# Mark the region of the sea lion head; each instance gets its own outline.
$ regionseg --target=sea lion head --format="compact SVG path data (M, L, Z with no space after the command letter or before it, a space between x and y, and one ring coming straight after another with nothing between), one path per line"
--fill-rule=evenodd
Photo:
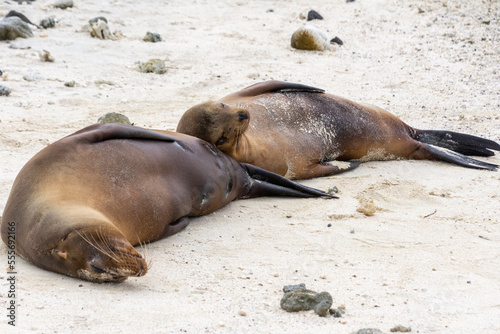
M52 263L56 265L52 270L93 282L121 282L132 276L138 277L147 274L147 264L145 260L141 255L120 232L99 226L97 227L94 226L72 231L51 250Z
M222 151L227 152L231 150L237 143L240 136L247 128L249 124L250 118L248 110L241 106L231 106L222 102L209 101L195 106L186 111L180 120L176 131L182 133L197 137L215 145Z

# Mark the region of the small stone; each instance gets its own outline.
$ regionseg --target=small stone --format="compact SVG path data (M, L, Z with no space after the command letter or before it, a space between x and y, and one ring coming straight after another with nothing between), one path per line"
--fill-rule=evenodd
M411 332L411 327L405 327L401 325L398 325L390 329L390 332Z
M37 52L39 53L39 57L41 61L46 62L54 62L55 60L56 59L52 56L51 56L50 52L46 50L42 50L41 52Z
M103 22L108 23L107 19L105 17L101 16L100 16L89 20L89 24L96 23L100 20L105 21Z
M45 29L52 28L56 27L55 26L55 21L52 17L49 17L42 19L39 24L39 25Z
M329 313L335 317L336 318L342 317L342 312L340 310L333 308L332 307L329 311Z
M373 216L377 209L377 208L373 202L373 200L361 199L359 201L360 203L360 207L358 207L357 211L364 214L366 216Z
M55 8L64 9L70 8L74 6L73 0L57 0L54 5Z
M64 83L64 86L69 87L73 87L75 86L75 82L73 79L72 81L68 81Z
M283 292L290 292L299 289L305 289L305 287L306 287L304 283L299 283L301 284L293 285L287 285L283 287ZM276 275L275 277L277 277Z
M291 46L294 48L304 50L314 50L321 51L330 50L331 46L326 36L322 31L315 27L306 25L306 26L300 28L292 34L291 42Z
M375 328L364 328L362 329L357 330L359 331L352 332L352 334L382 334L384 333L380 330Z
M295 288L291 291L285 293L281 300L280 304L281 308L288 312L294 312L312 310L317 314L322 317L327 315L333 302L332 296L327 292L318 293L314 291L306 289L304 284L301 284L305 287ZM291 286L285 286L284 290L289 288Z
M90 34L92 37L102 39L117 40L117 37L112 33L111 32L107 22L106 18L102 17L97 17L90 20L89 21L90 30Z
M308 13L307 17L307 21L316 20L323 20L323 18L319 13L314 10L310 10Z
M157 33L147 32L145 37L142 39L146 42L150 42L154 43L162 41L161 35Z
M24 38L33 37L33 34L29 25L20 18L15 16L10 17L6 17L0 20L0 40L13 40L19 37Z
M339 38L337 36L335 37L334 38L330 40L331 45L332 44L334 43L339 45L343 45L343 41Z
M159 59L151 59L146 62L141 62L139 65L139 71L145 73L152 73L163 74L167 72L167 69L164 61Z
M110 112L100 117L97 122L102 124L107 123L118 123L127 125L131 125L131 123L127 116L124 115L119 113L114 112Z
M351 229L350 232L352 234L356 233L355 232L355 229Z
M338 189L336 186L332 186L334 187L330 187L327 192L331 195L336 194L334 193L338 193L339 190Z
M11 91L11 89L5 86L1 86L0 84L0 96L6 96L10 95Z
M23 74L23 79L30 82L44 80L44 78L42 74L37 71L33 70L29 70L24 76Z

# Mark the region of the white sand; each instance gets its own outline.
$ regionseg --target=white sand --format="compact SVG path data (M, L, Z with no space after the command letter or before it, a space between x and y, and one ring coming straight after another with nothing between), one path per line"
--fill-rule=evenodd
M367 162L351 173L302 182L323 189L338 186L340 199L261 199L237 201L208 216L193 220L185 231L148 246L153 265L146 276L117 284L93 284L39 269L17 258L17 328L43 333L93 332L224 333L346 333L372 326L387 333L396 324L412 327L412 333L498 333L500 329L500 174L426 161ZM339 1L273 1L257 0L195 1L77 1L71 10L51 9L52 0L21 6L1 0L0 16L14 8L36 22L51 15L59 22L54 29L35 31L35 38L0 43L0 69L6 74L0 84L12 88L11 96L0 98L0 211L4 208L14 178L30 157L50 143L96 121L104 112L123 112L138 126L173 130L184 110L210 98L219 98L255 82L276 79L309 84L356 101L371 103L387 109L417 128L448 129L500 140L500 3L495 1L358 0L352 4ZM332 293L335 306L345 305L347 312L342 318L320 318L312 312L288 313L279 308L283 285L303 283L310 289ZM338 36L346 43L331 52L303 52L289 47L290 35L306 22L298 16L316 9L326 20L311 22L331 38ZM80 29L95 16L106 16L112 31L120 30L124 37L116 41L94 39ZM153 58L165 59L169 71L163 75L138 73L137 62ZM0 292L0 331L12 330L7 324L8 288L4 271ZM359 200L371 200L378 209L372 217L358 212ZM154 44L141 41L147 31L160 33L165 41ZM38 71L45 79L33 83L22 79L28 71ZM37 51L47 49L57 60L53 63L41 62ZM7 267L7 247L0 247L0 260ZM77 82L73 89L63 86L69 80ZM482 160L499 164L498 156Z

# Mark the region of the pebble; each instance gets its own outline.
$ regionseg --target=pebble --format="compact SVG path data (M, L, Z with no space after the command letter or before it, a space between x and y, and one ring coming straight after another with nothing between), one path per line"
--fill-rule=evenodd
M23 79L30 82L36 81L40 81L45 79L42 74L37 71L33 70L31 70L26 73L26 74L23 75Z
M335 37L329 41L331 42L329 43L334 43L339 45L343 45L343 41L339 38L337 36Z
M122 114L114 112L110 112L100 117L97 122L102 124L107 123L118 123L127 125L131 125L131 123L128 117Z
M159 59L151 59L146 62L141 62L139 65L139 71L145 73L150 73L163 74L167 72L167 69L164 61Z
M55 21L52 17L49 17L42 19L39 24L39 25L45 29L52 28L56 27L55 26Z
M162 41L161 35L157 33L153 33L148 31L143 39L146 42L150 42L154 43Z
M336 186L332 186L334 187L330 187L327 192L331 195L336 194L334 193L338 193L339 190L338 189Z
M390 332L411 332L411 327L405 327L401 325L398 325L390 329Z
M0 40L13 40L19 37L24 38L33 37L33 34L29 25L20 18L15 16L7 17L0 20Z
M46 50L42 50L41 52L37 52L39 53L39 57L41 61L46 62L54 62L55 60L56 59L52 56L51 56L50 52Z
M300 28L293 33L291 40L291 46L294 48L304 50L314 50L321 51L330 50L331 47L327 37L323 32L314 26L307 25Z
M323 18L319 13L314 10L310 10L308 13L307 17L307 21L316 20L323 20Z
M117 38L111 32L107 22L107 19L103 17L97 17L90 20L89 21L90 31L90 35L95 38L104 39L116 40Z
M384 333L380 330L375 328L364 328L362 329L357 330L359 331L352 332L352 334L382 334Z
M10 95L11 91L11 89L5 86L1 86L0 84L0 96L6 96Z
M64 86L69 87L73 87L75 86L75 82L73 79L72 81L68 81L64 83Z
M74 6L73 0L57 0L54 5L55 8L64 9L70 8Z
M281 308L288 312L293 312L313 310L317 314L323 317L327 315L333 302L332 296L327 292L321 292L319 293L305 288L305 284L302 284L296 285L289 285L284 287L282 291L287 291L282 298L280 304Z

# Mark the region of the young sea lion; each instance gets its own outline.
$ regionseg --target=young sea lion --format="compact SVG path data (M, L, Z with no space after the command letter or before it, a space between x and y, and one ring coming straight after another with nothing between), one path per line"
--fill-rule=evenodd
M491 156L495 154L491 150L500 150L500 145L493 141L470 135L447 131L419 130L411 127L392 114L376 106L356 103L334 95L324 93L324 90L299 84L276 81L270 81L256 84L218 100L202 103L187 110L180 120L176 131L206 140L237 160L255 165L291 179L302 179L338 173L356 168L361 161L398 159L397 158L441 160L472 168L496 170L499 166L470 158L465 155Z

